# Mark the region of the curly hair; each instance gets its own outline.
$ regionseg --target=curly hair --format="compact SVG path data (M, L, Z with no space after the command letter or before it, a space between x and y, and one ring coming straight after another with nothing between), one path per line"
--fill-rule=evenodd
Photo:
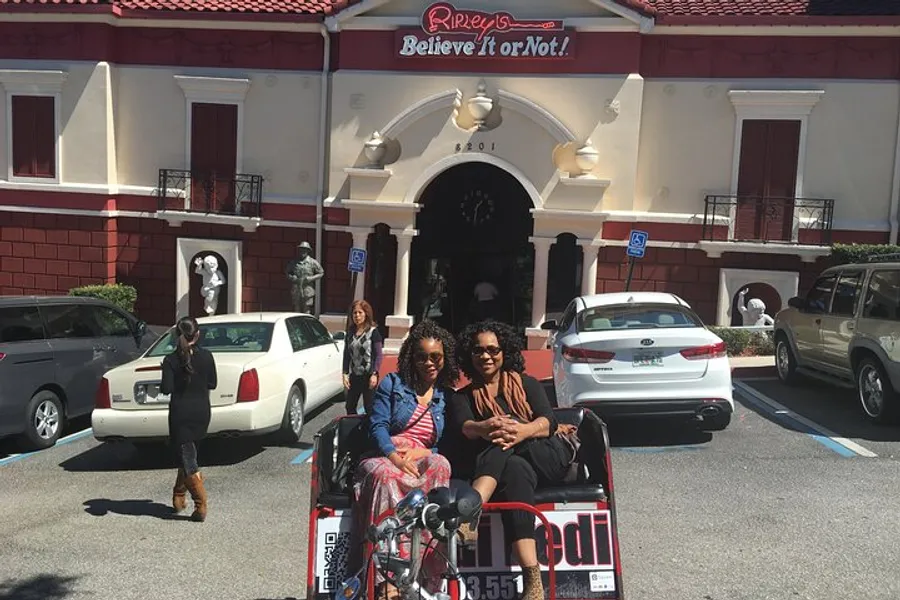
M433 321L426 319L414 326L400 348L398 359L398 372L402 380L408 385L415 387L419 381L419 375L415 365L414 355L422 340L429 339L436 339L442 343L444 354L443 366L437 377L435 385L442 387L451 387L456 383L459 377L459 371L456 358L456 344L452 335Z
M520 335L511 325L492 320L484 320L467 326L459 335L457 343L457 361L462 372L472 381L479 376L474 366L472 352L477 343L477 336L482 333L493 333L496 337L503 354L502 371L513 371L521 374L525 369L525 360L522 353L524 345Z

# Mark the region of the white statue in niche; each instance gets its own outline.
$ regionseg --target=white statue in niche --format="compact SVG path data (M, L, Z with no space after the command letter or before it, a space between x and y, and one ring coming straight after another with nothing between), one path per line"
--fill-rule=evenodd
M745 298L750 288L744 287L738 294L738 300L737 307L743 319L743 326L770 326L774 324L774 318L765 313L766 307L765 303L759 298L752 298L749 303L745 302Z
M204 300L204 311L210 316L216 314L218 303L220 288L225 282L225 277L219 269L218 259L215 256L210 254L203 258L197 257L194 262L196 274L202 275L203 279L203 283L200 292Z

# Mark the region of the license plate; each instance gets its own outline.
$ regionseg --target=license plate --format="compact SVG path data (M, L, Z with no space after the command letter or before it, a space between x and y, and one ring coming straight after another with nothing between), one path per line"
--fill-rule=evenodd
M644 352L640 353L636 353L633 358L633 367L646 367L663 366L663 362L662 353L656 352Z
M159 384L147 384L141 386L136 395L140 404L166 404L170 402L170 396L167 394L162 394L159 389Z

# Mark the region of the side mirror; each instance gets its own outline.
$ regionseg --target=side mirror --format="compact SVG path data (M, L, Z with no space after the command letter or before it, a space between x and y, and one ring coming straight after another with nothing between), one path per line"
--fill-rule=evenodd
M339 331L332 334L332 339L335 341L340 341L345 339L345 332L341 331Z
M557 320L550 320L543 322L539 327L543 330L556 331L559 327Z
M806 310L807 306L806 298L800 297L793 297L788 300L788 306L800 310Z

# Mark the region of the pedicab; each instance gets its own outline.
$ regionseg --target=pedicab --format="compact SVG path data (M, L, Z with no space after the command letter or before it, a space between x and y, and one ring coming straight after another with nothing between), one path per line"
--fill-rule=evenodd
M353 469L368 437L364 416L340 416L316 433L312 461L309 527L307 600L375 600L374 575L376 570L397 587L403 599L436 600L515 600L522 591L522 573L505 546L500 514L502 510L527 510L535 515L535 536L547 600L623 600L622 578L609 441L606 425L596 414L581 407L554 409L558 422L577 426L582 444L577 456L577 467L563 485L537 489L535 505L491 501L481 506L480 496L465 482L453 479L449 488L412 491L395 506L393 512L371 525L365 535L362 565L358 571L348 567L351 546ZM445 584L434 594L418 583L421 570L421 532L427 528L442 542L448 567L442 575ZM474 549L462 549L454 533L460 524L472 518L480 507L482 511L477 544ZM401 538L411 545L411 560L403 561L396 554L396 545ZM435 551L430 545L424 552Z

